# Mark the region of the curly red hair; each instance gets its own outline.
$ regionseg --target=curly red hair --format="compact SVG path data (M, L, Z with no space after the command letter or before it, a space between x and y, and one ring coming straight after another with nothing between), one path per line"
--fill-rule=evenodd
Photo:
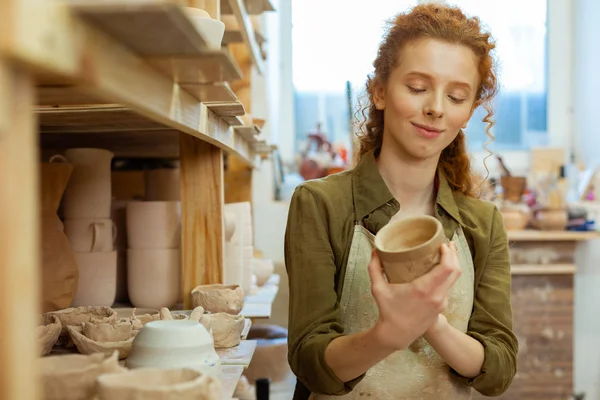
M457 7L429 3L416 6L408 12L397 15L388 25L388 31L379 49L374 64L374 74L367 79L366 90L369 103L360 110L364 118L359 131L360 156L374 149L377 156L381 148L383 132L383 111L376 109L373 100L375 88L386 83L391 73L398 63L400 51L409 41L426 37L466 46L474 52L479 61L478 69L480 80L474 107L480 105L488 112L483 121L487 123L486 134L492 142L494 138L490 130L494 124L491 100L498 91L494 62L491 53L495 46L490 34L484 31L478 18L468 17ZM469 196L477 197L471 169L470 158L467 151L465 134L461 130L455 140L442 152L438 166L446 177L451 188Z

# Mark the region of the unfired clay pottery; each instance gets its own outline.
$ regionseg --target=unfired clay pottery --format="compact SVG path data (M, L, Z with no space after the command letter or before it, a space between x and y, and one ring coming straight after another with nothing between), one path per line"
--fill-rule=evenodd
M109 252L76 252L75 256L79 272L79 282L77 290L72 302L72 306L109 306L113 304L116 296L117 276L117 251Z
M170 370L150 369L141 369L118 374L107 374L98 378L98 390L99 400L139 400L143 399L160 400L219 400L221 396L221 387L220 382L210 376L191 369L174 369Z
M131 352L125 363L128 368L157 368L161 369L190 368L210 375L221 380L221 366L220 359L214 349L213 340L210 334L203 325L198 322L189 320L164 320L149 322L141 329L134 340Z
M245 318L241 315L233 315L221 312L221 313L203 315L201 323L205 320L209 321L210 330L212 334L215 348L230 348L239 345L241 339L241 335L245 325Z
M74 251L77 252L112 252L114 249L114 242L117 236L116 226L111 219L80 218L82 219L66 219L64 222L64 229Z
M408 283L428 272L440 261L440 248L442 244L447 242L442 225L438 220L430 216L420 216L392 221L379 230L375 238L375 245L384 270L390 282L395 283Z
M566 209L540 209L535 212L534 224L537 229L544 230L564 230L568 223L568 215Z
M240 286L235 285L210 284L212 285L200 285L191 291L193 307L201 306L206 310L212 313L224 312L235 315L239 314L243 307L244 303L244 292Z
M130 249L176 249L180 248L181 240L181 211L180 202L174 201L132 201L127 204L126 217L127 242Z
M252 268L253 272L256 277L256 282L257 286L263 286L270 278L274 272L274 265L273 261L269 259L265 259L253 258L252 261Z
M522 230L528 225L530 218L530 214L531 214L527 205L523 204L521 207L515 206L505 206L500 209L505 227L508 230Z
M102 354L82 355L78 354L42 357L39 361L41 368L43 387L44 400L87 400L94 399L96 392L96 378L102 374L123 372L123 368L118 365L117 351L109 356Z
M53 347L56 343L61 333L62 327L59 318L55 315L48 317L46 322L41 325L37 327L38 341L41 348L40 356L44 356L50 353Z
M69 308L44 314L44 323L49 323L46 321L52 321L54 316L58 317L61 323L62 329L62 334L67 335L67 326L73 325L80 326L82 322L101 323L111 323L116 321L116 312L109 307L103 306L101 307L83 307Z
M159 309L163 307L173 307L177 302L180 296L181 290L181 253L179 249L127 249L128 292L131 303L137 307Z
M111 161L113 157L113 153L107 150L91 148L78 148L65 150L65 156L75 167L64 196L63 205L64 216L68 219L87 218L110 218L112 193L111 188Z
M126 323L121 322L114 325L110 324L101 324L97 325L88 323L84 323L80 326L68 326L67 328L71 339L81 354L86 354L101 353L109 355L116 351L118 352L118 359L124 359L129 355L133 341L139 330L132 330L132 322Z
M57 214L59 206L73 170L73 166L65 162L65 158L61 156L53 156L48 163L41 163L40 167L41 199L41 232L42 292L42 308L43 312L53 311L68 307L71 303L77 289L79 275L72 247L64 231L63 225Z
M145 182L145 201L180 201L180 168L172 168L168 169L163 169L146 170L144 174Z
M501 176L501 185L503 189L503 196L504 200L515 202L520 202L525 191L527 183L527 179L525 177L505 176Z

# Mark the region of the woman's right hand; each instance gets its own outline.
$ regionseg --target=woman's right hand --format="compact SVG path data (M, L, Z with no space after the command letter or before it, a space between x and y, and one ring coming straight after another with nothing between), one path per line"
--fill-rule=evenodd
M384 346L393 350L400 350L405 349L419 337L423 335L431 325L435 323L440 313L444 311L447 305L447 295L448 291L460 276L461 271L457 255L448 245L442 244L440 263L434 267L431 271L409 283L403 284L388 283L383 274L382 266L375 250L368 267L371 280L371 289L379 310L379 318L372 329L378 341Z

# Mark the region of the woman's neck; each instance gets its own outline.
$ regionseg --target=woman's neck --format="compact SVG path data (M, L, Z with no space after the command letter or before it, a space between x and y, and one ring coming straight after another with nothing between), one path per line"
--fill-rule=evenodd
M425 160L410 160L409 157L403 157L396 151L392 148L383 146L377 160L378 168L381 175L393 196L400 203L401 207L399 214L407 215L432 214L436 191L434 186L435 176L437 169L438 159L434 158Z

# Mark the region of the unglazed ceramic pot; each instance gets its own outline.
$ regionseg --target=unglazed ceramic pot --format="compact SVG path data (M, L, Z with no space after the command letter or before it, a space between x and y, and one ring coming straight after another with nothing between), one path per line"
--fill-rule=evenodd
M134 306L147 308L158 309L162 307L171 307L175 305L180 297L181 291L181 253L179 249L127 249L127 269L128 273L127 280L129 298Z
M244 292L240 286L236 285L208 284L210 285L199 285L191 291L193 307L201 306L207 311L214 313L224 312L229 314L236 315L240 313L244 304Z
M228 348L238 346L241 340L241 335L245 325L245 318L241 315L233 315L221 312L222 313L210 313L202 316L202 321L203 325L210 327L214 342L215 349Z
M181 225L180 221L181 211L180 203L175 201L132 201L127 204L126 218L127 238L128 247L131 249L175 249L180 248L181 240Z
M134 340L130 354L126 361L126 366L131 369L140 368L174 369L179 368L189 368L214 377L219 380L221 379L221 365L219 356L215 351L212 337L203 325L197 321L187 320L162 320L147 323L139 332Z
M61 333L62 327L59 318L55 315L51 315L42 324L38 326L36 331L38 336L38 342L40 346L40 355L44 356L50 353L53 347L58 340Z
M99 400L138 400L142 399L163 400L219 400L221 396L220 390L221 386L220 382L210 376L191 369L179 369L163 370L150 368L129 371L121 374L107 374L98 378L98 392Z
M408 283L428 272L440 261L440 249L442 244L447 242L442 225L436 218L429 216L420 216L393 221L381 229L375 237L375 247L389 281L393 283Z
M564 230L568 223L568 215L566 209L541 209L535 211L535 216L534 223L535 227L541 230Z
M116 295L117 279L117 251L109 252L76 252L75 256L79 272L79 282L77 290L73 299L72 306L110 306L114 303Z
M43 395L45 400L89 400L95 398L96 392L96 380L98 376L107 373L113 373L122 372L124 369L119 366L116 351L112 355L108 356L99 353L88 355L75 354L43 357L39 360L43 386Z

